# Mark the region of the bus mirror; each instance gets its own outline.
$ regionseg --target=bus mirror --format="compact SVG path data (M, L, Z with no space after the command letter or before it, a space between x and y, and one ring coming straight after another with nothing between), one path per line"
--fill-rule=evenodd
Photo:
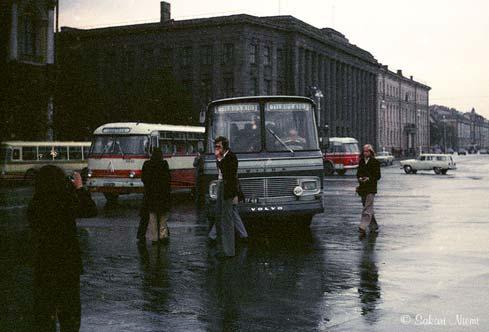
M200 124L204 124L205 122L205 111L201 111L199 115L199 120Z

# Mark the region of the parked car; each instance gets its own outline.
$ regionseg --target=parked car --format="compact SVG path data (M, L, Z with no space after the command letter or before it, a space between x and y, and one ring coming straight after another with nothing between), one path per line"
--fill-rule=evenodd
M405 160L400 161L401 168L408 174L416 174L418 170L433 170L437 174L446 174L448 170L452 170L456 169L456 164L453 160L452 156L448 154L421 154L418 158Z
M453 148L448 148L447 151L448 154L453 154L455 152Z
M467 155L467 150L463 148L459 148L461 149L458 149L458 155Z
M394 156L391 153L384 151L380 152L378 152L375 158L382 164L380 165L392 165L394 160Z
M488 154L489 152L487 149L480 149L479 152L479 154Z

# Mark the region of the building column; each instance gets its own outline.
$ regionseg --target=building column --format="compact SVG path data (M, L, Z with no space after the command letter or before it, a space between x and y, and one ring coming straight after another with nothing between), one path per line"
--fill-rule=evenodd
M306 66L305 59L306 61L305 49L301 47L300 49L299 47L299 88L298 95L304 95L305 88L306 82Z
M357 119L358 115L357 104L357 86L356 77L358 68L352 67L351 80L351 110L352 108L351 115L351 133L352 137L356 137L357 127Z
M47 51L46 60L47 64L54 64L55 59L54 30L54 10L55 9L51 8L48 10L48 14L47 35Z
M330 124L330 131L331 135L329 136L332 136L336 134L335 130L337 115L337 104L338 92L336 78L337 80L337 61L333 59L331 62L331 76L330 80L331 84L331 101Z
M18 57L18 9L17 4L14 0L12 3L11 12L11 23L10 36L10 40L9 59L12 60L16 60Z
M324 89L323 91L324 97L325 95L323 104L325 105L324 110L325 108L324 117L324 121L329 127L331 124L331 92L332 88L331 87L331 62L329 58L325 56L324 61ZM329 136L330 132L328 129L328 134Z

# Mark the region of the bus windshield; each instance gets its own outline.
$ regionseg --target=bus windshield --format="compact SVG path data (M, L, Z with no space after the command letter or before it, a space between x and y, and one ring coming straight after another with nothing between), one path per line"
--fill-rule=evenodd
M213 121L211 129L212 135L209 135L208 149L212 152L212 140L219 136L224 136L230 139L230 148L237 153L258 152L264 150L274 152L305 150L319 150L313 112L311 104L303 102L267 102L264 109L265 118L263 120L260 111L260 105L256 103L222 104L215 107L213 111ZM261 136L265 132L265 139Z
M145 135L98 135L93 138L90 151L90 155L102 155L106 154L115 155L149 155L149 137Z
M334 142L330 142L330 144L327 152L330 153L360 153L360 151L357 143L348 143Z
M265 109L266 143L266 147L267 151L278 151L315 150L319 149L318 145L313 113L311 104L302 102L271 102L266 104Z

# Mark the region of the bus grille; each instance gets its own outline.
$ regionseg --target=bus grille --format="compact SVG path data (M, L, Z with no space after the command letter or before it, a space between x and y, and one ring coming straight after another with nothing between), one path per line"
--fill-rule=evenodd
M269 198L278 197L293 196L293 190L298 184L298 178L252 178L248 179L244 179L240 179L240 183L241 189L243 193L246 198Z

